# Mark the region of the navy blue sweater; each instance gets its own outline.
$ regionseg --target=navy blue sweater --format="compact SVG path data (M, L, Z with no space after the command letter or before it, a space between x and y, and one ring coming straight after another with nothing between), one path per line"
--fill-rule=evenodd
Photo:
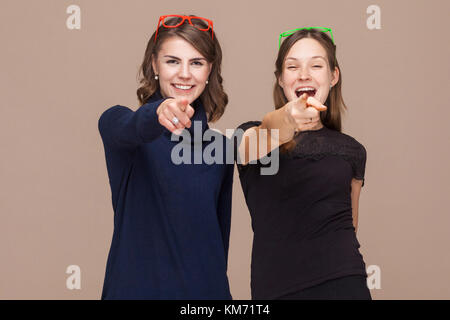
M106 268L102 299L231 299L227 275L227 262L231 215L231 201L234 164L174 164L171 160L171 151L178 141L171 141L171 133L159 124L156 109L164 99L156 92L150 99L135 112L126 107L120 106L111 107L102 114L98 124L104 147L114 213L114 231ZM208 129L207 117L201 102L199 98L192 104L195 110L192 122L201 120L203 132ZM230 140L221 135L224 145ZM208 142L200 143L203 151ZM193 125L188 131L193 134ZM194 146L193 139L188 145ZM192 147L192 159L195 152Z

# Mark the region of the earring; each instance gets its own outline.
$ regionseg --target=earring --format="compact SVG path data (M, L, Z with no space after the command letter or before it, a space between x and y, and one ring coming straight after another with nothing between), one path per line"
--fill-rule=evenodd
M210 81L206 80L206 84L210 83L208 82Z
M157 80L159 79L158 75L155 75L154 79Z

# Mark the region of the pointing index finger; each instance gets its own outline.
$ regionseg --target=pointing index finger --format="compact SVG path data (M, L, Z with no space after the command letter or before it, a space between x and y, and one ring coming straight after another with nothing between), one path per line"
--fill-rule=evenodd
M299 96L301 97L299 97L295 100L294 101L295 105L299 106L303 106L301 107L306 108L307 106L307 99L308 95L305 93L304 93Z
M195 112L194 108L190 105L188 104L186 107L185 113L186 113L189 118L193 118L191 117L193 116Z
M327 110L327 107L320 102L316 99L313 97L308 97L306 103L309 106L313 107L319 111L323 111Z
M188 104L188 100L184 98L180 100L177 100L177 104L180 109L180 110L184 112L185 111Z

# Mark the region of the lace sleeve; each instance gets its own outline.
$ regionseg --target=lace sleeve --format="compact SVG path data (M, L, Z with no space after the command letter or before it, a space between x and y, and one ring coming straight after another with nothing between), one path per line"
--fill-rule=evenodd
M360 144L359 149L356 156L355 155L353 166L353 175L355 179L362 180L363 182L362 186L364 186L365 178L365 170L367 154L364 146Z

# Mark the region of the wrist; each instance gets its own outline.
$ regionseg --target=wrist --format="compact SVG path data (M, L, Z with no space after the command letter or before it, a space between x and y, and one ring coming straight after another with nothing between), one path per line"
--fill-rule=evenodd
M284 125L286 129L292 131L294 135L297 127L296 124L296 123L293 117L292 116L291 111L292 105L288 103L289 104L287 104L281 108L283 111L283 115Z

